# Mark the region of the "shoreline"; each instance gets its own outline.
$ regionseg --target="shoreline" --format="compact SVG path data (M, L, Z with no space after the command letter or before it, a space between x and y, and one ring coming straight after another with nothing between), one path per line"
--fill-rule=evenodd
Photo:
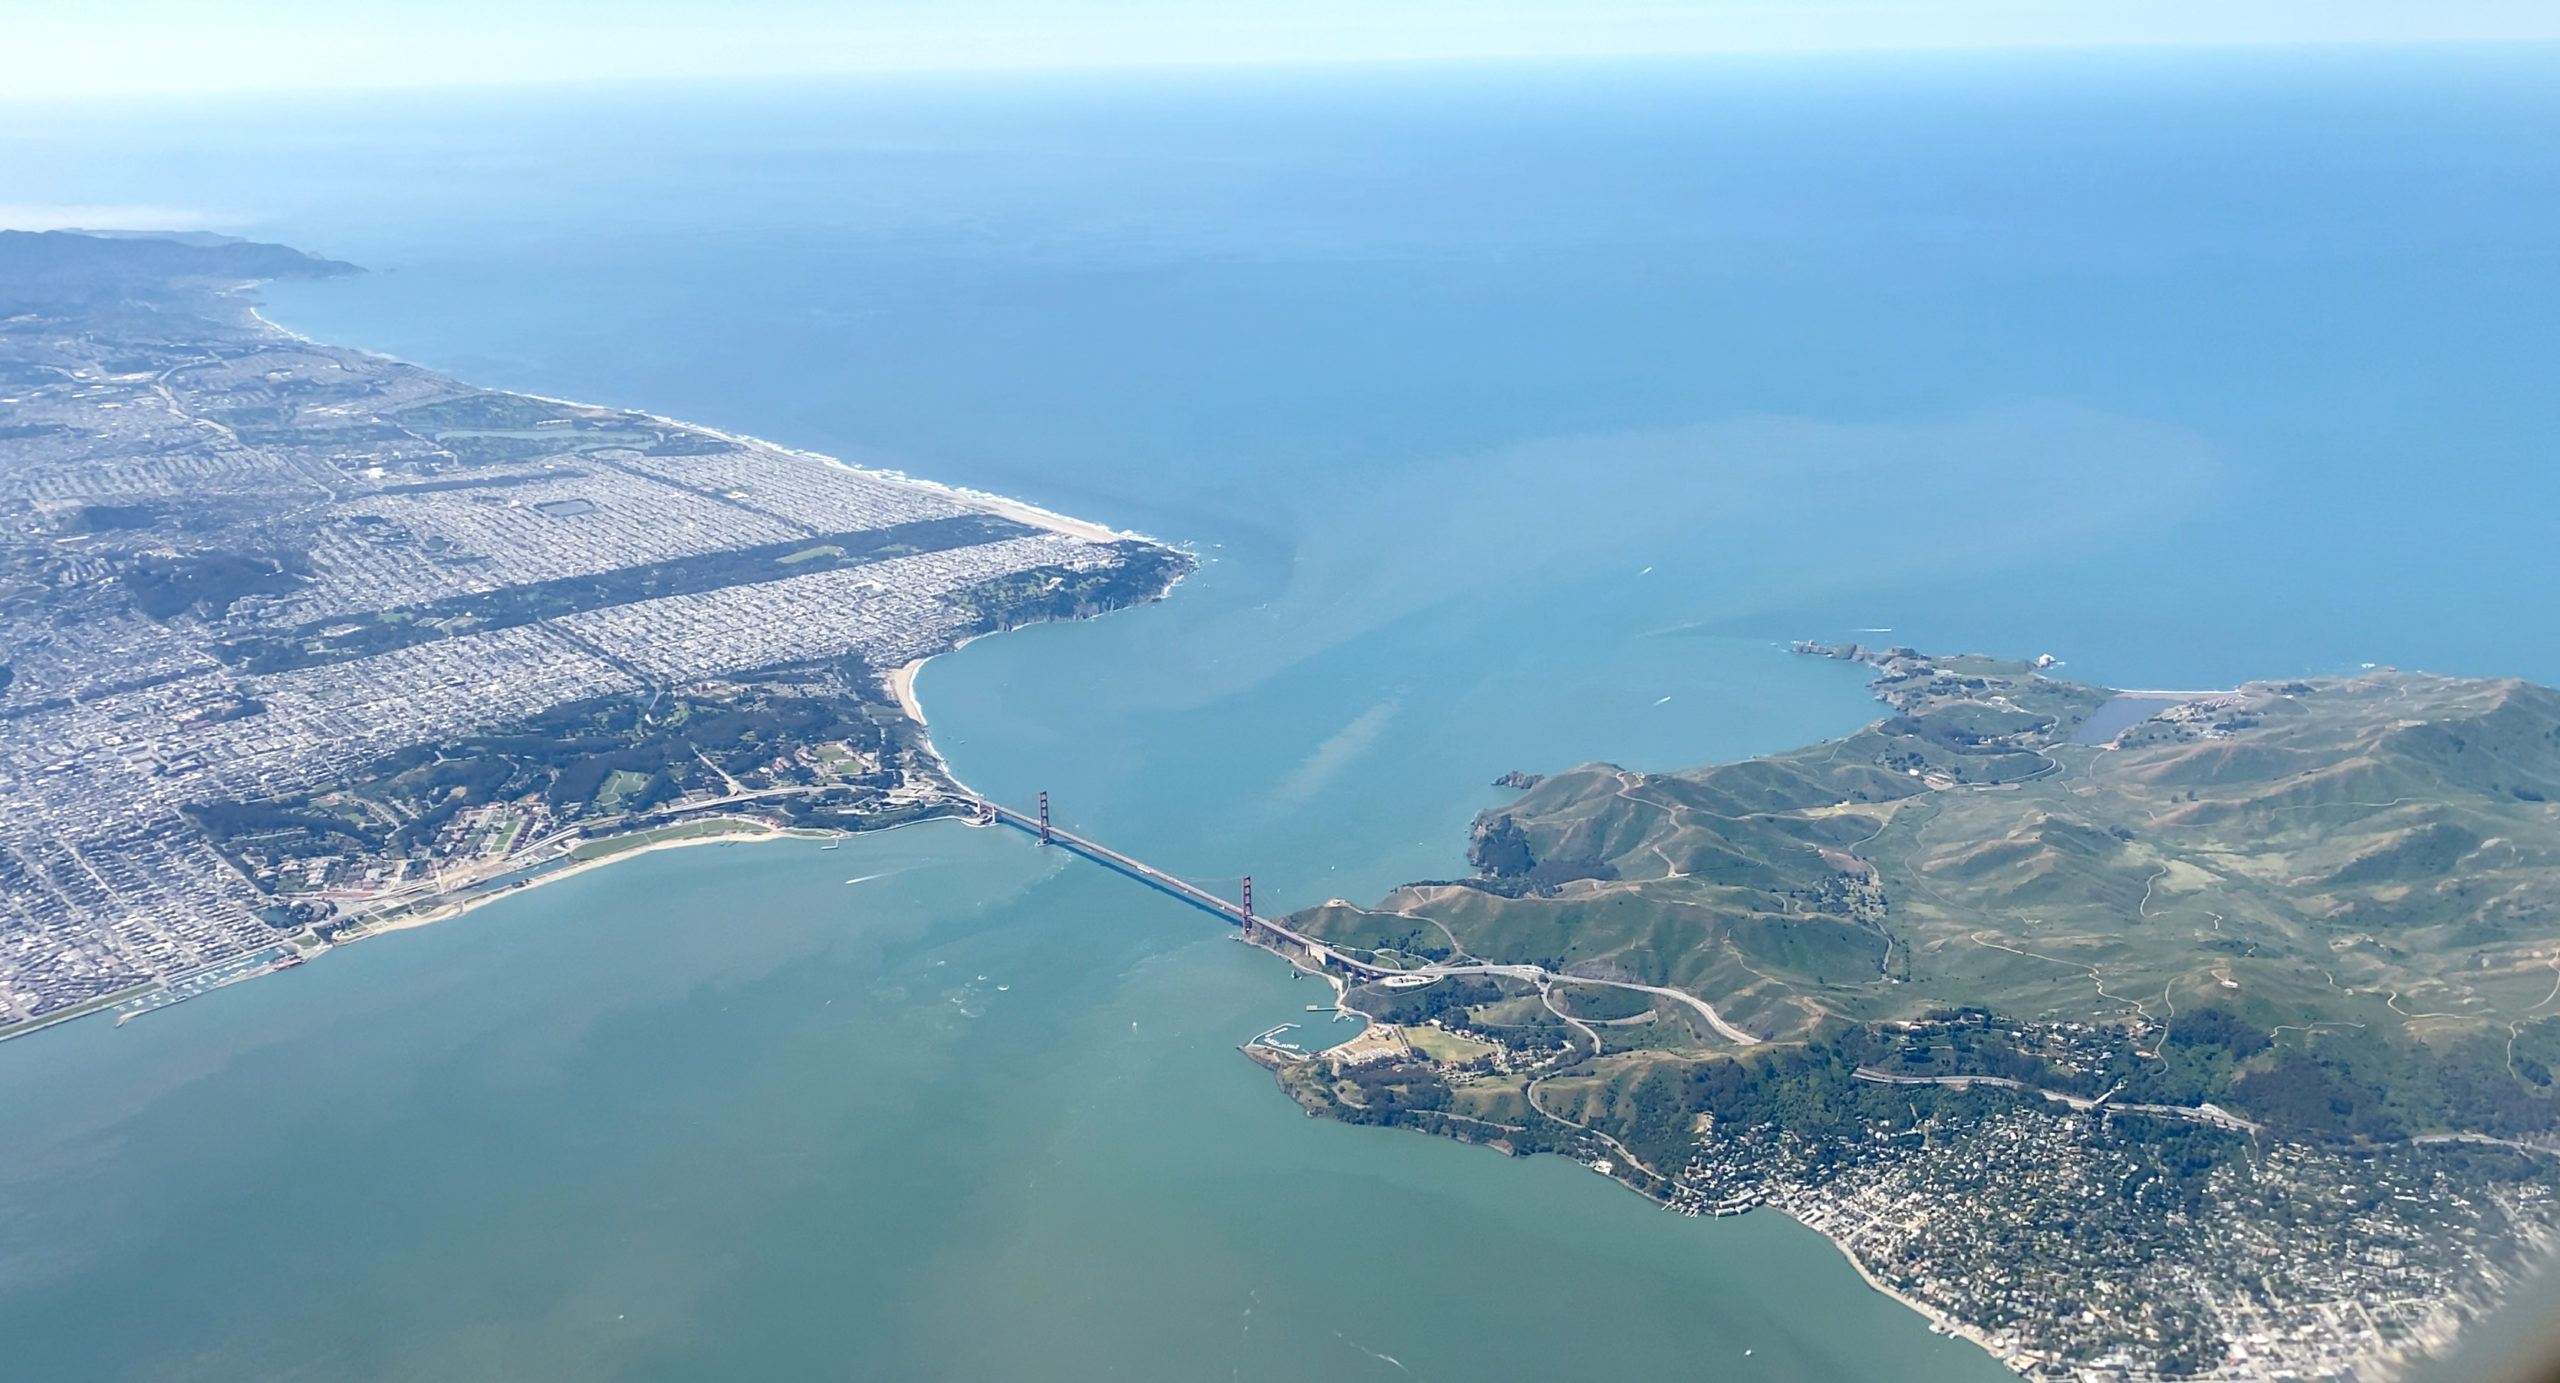
M538 862L525 868L538 871L512 885L445 902L431 909L377 924L367 923L363 931L345 941L328 944L325 949L448 921L497 901L521 895L539 887L659 851L718 844L766 844L785 839L816 841L852 839L959 817L927 817L857 830L822 830L778 826L744 817L709 817L703 821L736 821L742 829L651 842L581 860ZM666 828L659 825L621 834L585 838L581 844L603 844Z
M634 415L665 426L712 437L743 447L759 448L801 460L845 470L876 480L934 494L967 508L990 512L1034 527L1098 543L1141 541L1168 547L1175 545L1136 531L1117 530L1103 524L1071 516L1013 497L918 477L901 470L861 466L827 454L638 409L549 396L521 390L473 385L440 369L385 352L325 342L286 327L264 315L259 303L241 298L252 321L300 343L328 350L346 350L421 370L483 392L535 400L570 408ZM253 282L233 291L240 292L257 284Z
M532 890L655 852L707 845L766 844L788 839L813 841L840 840L960 818L933 816L856 830L827 831L778 826L742 817L702 818L737 822L740 829L651 842L577 861L562 856L521 866L527 876L510 885L467 892L491 881L475 881L450 894L436 894L409 904L402 914L363 922L360 930L307 949L282 936L273 945L294 950L306 962L343 946L451 921L494 903L526 894ZM161 980L109 993L54 1014L0 1028L0 1043L116 1010L119 1005L167 991L175 981L240 960L235 956ZM666 828L658 825L620 834L584 838L579 844L608 843ZM276 972L271 970L241 977L245 981Z
M927 742L930 746L929 724L915 691L915 681L922 668L935 654L913 660L898 668L882 674L883 684L903 712L920 728L928 731ZM943 760L936 748L933 755L938 762Z
M1997 1366L2026 1377L2025 1365L2037 1362L2033 1356L2020 1361L2019 1351L1998 1345L1986 1333L1884 1282L1864 1263L1851 1245L1776 1204L1763 1200L1739 1213L1764 1211L1784 1217L1834 1248L1869 1288L1922 1318L1934 1334L1963 1340L1982 1350ZM1355 1016L1362 1020L1362 1030L1344 1041L1303 1051L1270 1046L1258 1037L1239 1048L1255 1064L1275 1071L1282 1064L1316 1060L1361 1038L1382 1021L1344 1005L1350 986L1342 975L1281 948L1269 934L1259 937L1242 937L1243 943L1274 955L1301 973L1313 974L1331 984L1335 991L1334 1017ZM1603 1171L1608 1180L1660 1209L1700 1217L1696 1210L1680 1210L1670 1200L1630 1181L1617 1170ZM1443 1131L1392 1122L1382 1126L1428 1137L1447 1137ZM1605 1133L1587 1127L1582 1130L1607 1141L1632 1162L1632 1155ZM1529 1105L1541 1116L1556 1123L1570 1123L1537 1107L1534 1094L1527 1095ZM1593 1165L1558 1149L1547 1153L1589 1167ZM1497 1149L1512 1157L1540 1156Z
M1972 1343L2005 1369L2024 1375L2024 1370L2012 1361L2015 1352L2001 1350L1979 1330L1903 1293L1879 1279L1863 1262L1848 1243L1812 1226L1789 1212L1765 1203L1755 1209L1766 1209L1785 1217L1818 1236L1837 1250L1869 1288L1901 1305L1929 1322L1933 1332Z
M2003 1369L2025 1376L2025 1369L2015 1362L2017 1351L2000 1347L1984 1332L1931 1305L1911 1297L1879 1278L1862 1260L1849 1243L1809 1223L1792 1212L1765 1200L1740 1212L1746 1214L1764 1211L1784 1218L1822 1239L1842 1256L1867 1287L1929 1322L1932 1333L1973 1343ZM1609 1179L1639 1197L1666 1210L1675 1209L1668 1200L1659 1199L1611 1172ZM1681 1212L1699 1219L1697 1212Z
M2011 1362L2015 1352L1998 1348L1983 1332L1885 1283L1868 1268L1850 1245L1776 1205L1764 1201L1744 1213L1763 1210L1784 1217L1836 1249L1868 1287L1922 1318L1935 1334L1965 1340L1985 1352L1998 1366L2023 1376L2023 1370ZM1258 1038L1239 1049L1257 1065L1270 1066L1257 1052L1257 1047L1285 1061L1315 1060L1366 1035L1379 1021L1357 1010L1342 1007L1349 987L1343 978L1327 967L1308 965L1304 960L1262 940L1246 938L1244 943L1274 955L1302 973L1313 974L1335 987L1335 1016L1354 1015L1363 1020L1362 1030L1342 1042L1302 1052L1269 1047ZM1603 1174L1624 1190L1666 1211L1676 1209L1669 1201L1645 1191L1614 1172ZM1399 1131L1439 1138L1446 1135L1412 1126L1389 1124ZM1579 1161L1561 1152L1550 1154Z
M566 863L540 862L525 867L540 871L512 885L411 910L407 915L363 924L363 930L348 940L330 943L330 948L450 920L491 903L625 860L660 851L710 844L763 843L784 837L820 839L823 833L804 833L738 818L706 818L706 820L737 820L744 829L732 832L716 832L648 843L582 860L558 857ZM663 827L584 839L581 843L605 843L642 834ZM441 893L430 898L448 898Z

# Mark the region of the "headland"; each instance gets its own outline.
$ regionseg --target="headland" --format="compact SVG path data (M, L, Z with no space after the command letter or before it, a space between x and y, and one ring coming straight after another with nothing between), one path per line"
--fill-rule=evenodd
M2391 1378L2444 1349L2560 1244L2560 691L2518 681L2375 672L2196 692L2123 693L2054 676L2053 663L1808 644L1799 653L1863 665L1890 713L1845 738L1744 762L1657 774L1603 764L1503 779L1521 795L1475 823L1469 878L1411 883L1367 908L1338 900L1286 919L1337 963L1344 1000L1391 1034L1323 1054L1265 1042L1250 1051L1311 1114L1433 1132L1517 1154L1561 1152L1684 1214L1786 1213L1829 1237L1871 1283L2032 1378Z

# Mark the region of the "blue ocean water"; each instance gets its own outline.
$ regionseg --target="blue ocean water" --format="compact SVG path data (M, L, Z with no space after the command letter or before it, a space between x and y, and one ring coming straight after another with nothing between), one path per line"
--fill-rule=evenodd
M941 82L849 88L584 90L187 109L17 112L0 151L13 202L169 205L353 259L378 271L362 281L271 294L292 323L510 385L633 404L1032 496L1173 536L1293 549L1377 504L1417 504L1521 558L1519 521L1550 539L1538 562L1590 573L1672 563L1695 578L1663 612L1756 634L1890 625L1925 642L2050 649L2096 675L2144 683L2211 682L2372 662L2559 676L2510 637L2546 611L2537 520L2546 499L2556 183L2550 49L1913 59ZM1520 467L1559 478L1585 524L1567 541L1514 504ZM1725 488L1779 474L1783 512Z
M1843 731L1872 713L1852 671L1784 653L1796 636L2060 655L2074 674L2134 687L2194 687L2379 664L2560 680L2553 511L2560 219L2560 52L2440 51L1846 59L487 92L0 114L0 203L152 207L363 263L363 278L265 290L277 321L500 387L633 406L999 492L1195 546L1204 569L1163 606L983 641L925 669L920 694L958 773L1167 866L1293 906L1461 870L1465 825L1498 773L1604 759L1653 768L1767 751ZM59 1377L1476 1377L1627 1372L1824 1379L1993 1376L1871 1294L1819 1242L1779 1224L1679 1222L1568 1166L1300 1120L1232 1046L1299 1011L1302 990L1165 901L951 826L800 856L739 846L658 855L137 1021L0 1045L0 1096L29 1141L0 1181L0 1334ZM828 874L916 878L877 900Z

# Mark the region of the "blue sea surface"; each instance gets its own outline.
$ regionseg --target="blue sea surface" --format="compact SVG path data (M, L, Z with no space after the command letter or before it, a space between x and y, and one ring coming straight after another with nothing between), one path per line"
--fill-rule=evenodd
M1287 908L1464 871L1465 828L1498 774L1600 760L1664 769L1837 735L1875 714L1854 669L1785 652L1800 637L2061 657L2067 674L2129 687L2199 688L2383 664L2560 682L2560 548L2548 537L2560 490L2560 51L2443 50L1811 59L472 92L154 107L14 108L0 119L0 202L152 207L364 264L363 277L261 290L277 322L498 387L634 407L991 491L1193 546L1204 567L1161 606L987 639L926 667L919 693L959 776L1161 865ZM598 1378L1995 1378L1998 1368L1865 1288L1828 1245L1770 1215L1698 1223L1663 1214L1572 1164L1303 1119L1233 1047L1316 997L1195 912L1005 835L943 824L846 844L709 847L652 855L112 1028L93 1020L0 1048L14 1154L0 1168L0 1330L15 1367L48 1379Z

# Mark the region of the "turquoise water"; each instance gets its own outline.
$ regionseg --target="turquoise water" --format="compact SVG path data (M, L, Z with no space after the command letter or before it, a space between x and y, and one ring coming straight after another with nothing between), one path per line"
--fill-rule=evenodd
M128 1025L81 1024L6 1055L14 1150L1 1179L0 1328L26 1378L523 1378L1244 1379L1587 1376L1590 1368L1690 1377L1853 1378L1895 1360L1895 1377L1984 1378L1990 1367L1859 1285L1825 1243L1770 1216L1708 1224L1663 1214L1570 1162L1521 1163L1435 1139L1307 1121L1233 1045L1302 1012L1315 991L1187 909L1005 833L941 825L847 845L712 846L656 854Z
M1163 606L985 640L924 670L920 693L958 773L1161 865L1289 907L1461 870L1465 824L1499 773L1602 758L1657 768L1779 748L1852 727L1873 711L1851 670L1783 653L1801 635L2046 653L2121 686L2193 686L2383 663L2560 679L2550 457L2560 221L2560 57L2444 52L1746 64L471 96L13 115L0 137L7 201L169 205L368 264L366 278L268 292L279 321L505 387L635 406L999 491L1197 546L1204 569ZM0 1044L0 1337L31 1378L1533 1378L1986 1379L1997 1370L1866 1290L1823 1242L1769 1215L1708 1224L1662 1214L1574 1165L1305 1120L1232 1048L1312 997L1181 906L998 833L936 826L845 845L707 846L645 857L136 1021Z

